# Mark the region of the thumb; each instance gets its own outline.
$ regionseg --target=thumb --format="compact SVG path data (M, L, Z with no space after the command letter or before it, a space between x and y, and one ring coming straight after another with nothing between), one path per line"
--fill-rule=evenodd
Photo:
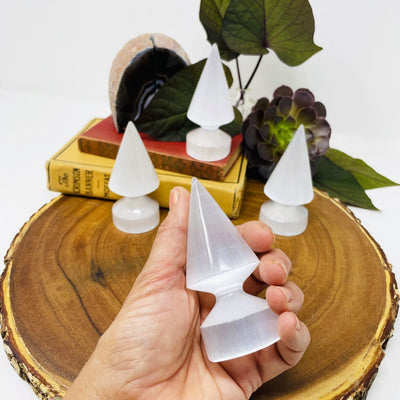
M154 285L151 290L157 290L157 288L166 285L170 285L178 277L181 282L184 277L183 272L186 262L188 218L190 196L188 191L181 187L176 187L171 190L169 200L169 211L167 216L159 227L148 259L139 277L146 282L145 285Z

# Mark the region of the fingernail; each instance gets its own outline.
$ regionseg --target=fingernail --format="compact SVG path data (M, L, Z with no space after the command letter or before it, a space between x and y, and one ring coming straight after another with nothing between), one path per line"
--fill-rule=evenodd
M170 195L169 203L170 207L174 207L178 201L179 199L179 195L180 195L179 191L174 188L174 189L171 190Z
M279 289L283 292L287 299L288 303L292 301L293 300L292 291L288 289L283 287L279 287Z
M268 225L264 225L265 230L269 231L272 235L273 241L274 243L275 239L275 235L272 229L272 227L271 229Z
M283 264L280 260L278 262L278 260L276 261L272 261L273 264L276 264L280 266L283 270L286 276L288 275L288 270L287 266Z
M301 328L300 321L297 316L295 316L296 320L296 330L299 331L300 331Z

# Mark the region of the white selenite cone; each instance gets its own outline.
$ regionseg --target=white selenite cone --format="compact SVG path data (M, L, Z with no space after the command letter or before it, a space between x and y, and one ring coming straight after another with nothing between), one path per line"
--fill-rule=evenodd
M219 54L217 45L215 43L212 48L197 85L188 110L187 115L188 119L202 127L194 130L188 133L186 139L186 152L193 158L204 161L216 161L225 158L230 153L231 145L231 137L227 134L219 129L220 126L231 122L234 118L234 114L229 92L229 89Z
M201 332L207 355L211 361L217 362L242 356L264 348L279 340L277 329L277 315L271 311L265 299L247 294L243 291L243 283L259 264L259 259L245 241L235 227L205 188L193 177L191 193L188 232L186 276L186 284L189 289L212 293L216 296L216 304L201 325Z
M113 221L116 227L120 230L129 233L140 233L148 231L156 227L159 222L159 207L158 202L145 195L157 189L159 185L159 180L147 151L134 124L129 122L123 136L108 185L111 191L123 197L114 203L112 209L113 217Z
M264 187L264 193L271 199L261 206L260 210L259 219L269 225L276 234L284 236L293 236L302 233L306 228L308 220L308 212L306 208L301 205L311 202L314 195L309 158L304 128L302 124L298 129Z

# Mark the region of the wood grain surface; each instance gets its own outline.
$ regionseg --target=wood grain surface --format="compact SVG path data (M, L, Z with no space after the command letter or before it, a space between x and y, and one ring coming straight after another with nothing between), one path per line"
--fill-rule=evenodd
M99 338L114 318L147 258L156 230L140 235L128 235L117 230L112 223L111 212L112 202L71 196L61 196L39 210L24 226L14 240L5 258L6 267L2 275L0 297L2 323L1 332L5 348L12 364L22 378L29 382L39 397L44 399L56 395L62 396L93 350ZM309 206L309 224L305 233L293 238L276 237L275 246L283 249L293 261L293 271L290 277L303 289L305 301L300 317L309 327L312 339L310 346L301 362L295 367L263 386L251 398L255 400L277 399L306 400L360 399L365 396L384 355L383 349L392 332L397 312L399 297L395 278L382 250L347 208L318 190ZM260 183L248 181L246 191L238 223L257 218L260 205L265 200ZM162 210L163 219L167 210Z

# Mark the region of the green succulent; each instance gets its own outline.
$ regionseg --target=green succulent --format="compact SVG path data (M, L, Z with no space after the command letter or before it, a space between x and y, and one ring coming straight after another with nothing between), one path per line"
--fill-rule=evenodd
M274 168L280 159L299 126L303 125L305 130L312 172L315 173L318 161L326 152L329 148L329 141L331 133L330 125L326 120L326 109L322 103L316 101L312 92L307 89L299 89L294 92L288 86L280 86L273 94L273 99L270 101L265 97L258 100L243 123L242 132L244 139L244 150L249 163L248 176L264 180L268 179Z

